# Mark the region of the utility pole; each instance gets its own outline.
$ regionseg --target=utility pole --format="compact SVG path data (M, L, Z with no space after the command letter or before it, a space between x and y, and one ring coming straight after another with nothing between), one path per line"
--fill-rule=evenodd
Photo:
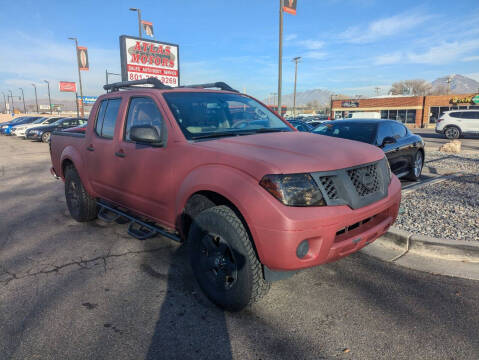
M106 83L108 86L109 82L109 75L114 75L121 76L121 75L116 73L108 72L107 68L105 71L106 79Z
M44 81L46 84L47 82L48 90L49 105L50 107L50 114L52 114L52 106L51 101L50 90L49 81L45 80Z
M6 115L7 112L7 104L5 94L3 91L2 93L4 100L4 109Z
M78 94L79 93L75 92L75 99L76 109L77 117L79 117L79 113L78 98Z
M332 121L333 119L333 107L332 100L333 102L333 97L337 95L335 94L330 94L330 116Z
M82 82L81 77L80 64L78 56L78 41L76 37L70 37L67 39L72 40L75 42L75 53L77 60L78 73L80 90L80 97L82 102L81 105L81 114L83 118L84 116L83 96L82 87Z
M24 92L22 88L18 88L20 89L22 93L22 97L24 110L24 114L26 114L26 109L24 96Z
M295 63L295 74L294 85L294 89L293 108L293 117L296 117L296 94L297 76L297 72L298 62L300 62L301 57L297 57L293 58L293 60Z
M131 8L128 10L132 11L136 11L137 12L138 20L138 24L139 38L142 38L141 20L141 10L137 8Z
M39 108L38 103L37 92L36 85L32 83L32 85L34 88L35 95L36 109L37 113L39 113Z
M376 96L378 96L379 95L380 87L375 87Z
M14 112L14 107L13 98L13 94L11 90L8 90L10 94L11 106L11 110L13 114Z
M446 82L447 82L448 86L447 90L447 94L450 94L450 85L451 81L452 81L450 76L449 76Z
M279 48L278 71L278 113L281 117L281 104L282 84L282 48L283 26L283 8L284 0L279 0Z

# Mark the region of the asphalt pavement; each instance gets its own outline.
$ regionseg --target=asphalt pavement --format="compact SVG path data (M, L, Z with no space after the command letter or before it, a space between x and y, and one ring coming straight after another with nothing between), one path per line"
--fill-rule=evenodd
M100 221L80 224L70 219L64 199L63 183L52 178L49 173L48 145L0 136L0 359L479 359L479 282L435 275L406 269L390 263L385 263L363 254L356 254L337 262L304 271L289 279L274 283L270 292L261 302L240 313L226 313L210 303L199 290L189 268L184 247L161 237L141 242L128 236L125 225L108 225Z

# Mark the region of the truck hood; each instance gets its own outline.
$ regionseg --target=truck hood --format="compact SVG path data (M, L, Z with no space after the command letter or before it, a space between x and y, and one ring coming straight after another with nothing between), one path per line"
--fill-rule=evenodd
M328 171L355 166L380 160L385 156L382 150L372 145L355 141L302 132L291 132L271 133L232 137L196 142L196 146L213 150L219 156L215 158L226 165L243 169L249 169L249 173L260 178L266 173L297 173L321 171Z

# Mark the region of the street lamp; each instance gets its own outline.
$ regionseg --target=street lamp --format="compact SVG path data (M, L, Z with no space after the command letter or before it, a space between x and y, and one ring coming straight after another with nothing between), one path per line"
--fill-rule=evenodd
M296 93L297 75L297 70L298 62L300 62L301 57L296 57L291 60L295 62L295 74L294 85L294 89L293 108L293 117L296 117Z
M51 101L50 90L49 81L45 80L44 81L46 84L47 82L48 90L49 103L50 107L50 114L52 114L52 106Z
M37 113L39 113L39 108L38 103L37 92L36 85L32 83L32 85L34 88L35 93L35 97L36 107Z
M121 75L116 73L108 72L107 68L105 72L106 76L106 83L108 86L109 82L109 75L114 75L121 76Z
M18 88L20 89L22 93L22 97L24 110L24 114L26 114L26 109L24 96L24 92L22 88Z
M129 8L130 11L136 11L138 16L138 26L139 34L139 38L142 38L141 20L141 10L137 8Z
M74 41L75 43L75 52L77 59L77 64L79 81L80 89L80 97L82 101L81 112L82 117L84 117L83 95L82 88L81 73L80 69L80 65L78 57L78 41L76 37L70 37L67 39Z

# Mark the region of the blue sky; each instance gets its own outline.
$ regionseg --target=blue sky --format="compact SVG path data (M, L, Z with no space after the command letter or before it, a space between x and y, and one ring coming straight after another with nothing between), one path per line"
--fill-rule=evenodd
M46 1L2 0L2 11L0 15L0 28L2 48L0 52L0 91L11 89L17 96L23 86L26 98L33 98L33 83L38 83L39 97L46 97L45 79L52 81L52 97L59 98L72 95L58 93L58 80L77 81L74 45L67 37L77 36L81 45L89 48L90 71L81 73L84 83L84 95L97 95L102 93L106 69L112 72L120 72L118 36L122 34L136 35L138 31L136 13L127 10L131 7L142 8L143 19L154 22L155 39L180 44L180 67L182 84L216 81L224 81L259 98L264 98L277 89L278 35L278 0L216 0L200 1L186 0L164 1ZM392 82L404 79L421 78L431 81L446 74L457 73L479 79L479 2L475 0L446 1L322 0L298 0L297 16L284 14L283 93L292 93L294 74L293 56L302 56L298 74L298 91L320 88L351 95L373 95L375 86L385 95Z

